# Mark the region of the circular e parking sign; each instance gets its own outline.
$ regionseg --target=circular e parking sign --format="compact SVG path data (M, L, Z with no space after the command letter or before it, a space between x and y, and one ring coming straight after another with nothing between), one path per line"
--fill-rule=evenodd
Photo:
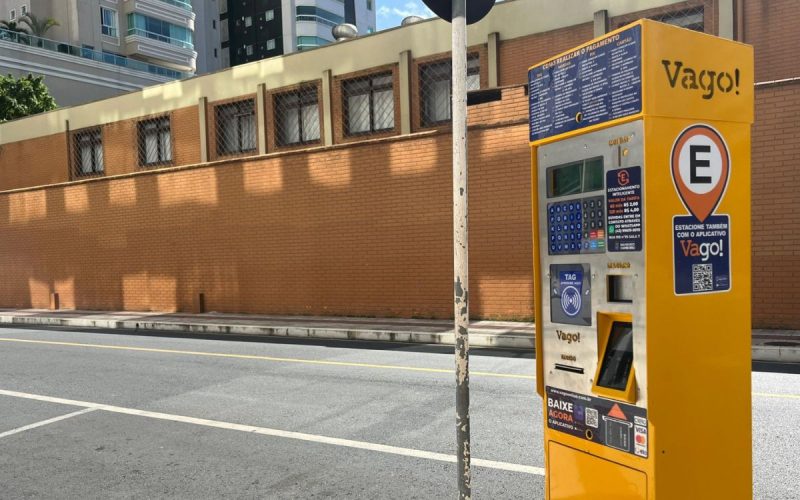
M711 215L723 196L728 181L730 169L730 157L727 146L720 133L708 125L698 124L687 128L680 133L673 145L671 155L671 171L676 190L687 209L701 222Z

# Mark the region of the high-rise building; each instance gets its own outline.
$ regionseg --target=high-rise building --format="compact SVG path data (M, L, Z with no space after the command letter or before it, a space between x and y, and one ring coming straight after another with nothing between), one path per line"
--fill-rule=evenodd
M207 74L231 65L222 59L220 14L227 9L227 0L192 0L192 5L195 16L195 39L194 48L197 53L197 65L196 70L198 74Z
M110 57L128 58L185 73L195 73L197 54L194 49L195 14L190 0L0 0L0 18L17 22L24 14L33 13L38 19L52 18L60 23L41 36L48 40L106 54Z
M198 72L201 73L271 57L313 48L333 42L332 28L343 23L355 25L360 35L375 32L376 20L375 0L194 0L198 26L203 26L203 31L198 36L198 44L205 43L198 51Z

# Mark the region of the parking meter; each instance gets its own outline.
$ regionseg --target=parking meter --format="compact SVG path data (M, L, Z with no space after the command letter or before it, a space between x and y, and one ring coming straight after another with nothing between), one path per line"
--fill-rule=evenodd
M753 55L751 46L643 19L529 68L537 369L537 389L543 399L547 499L748 499L752 498L750 379L750 129L753 118Z

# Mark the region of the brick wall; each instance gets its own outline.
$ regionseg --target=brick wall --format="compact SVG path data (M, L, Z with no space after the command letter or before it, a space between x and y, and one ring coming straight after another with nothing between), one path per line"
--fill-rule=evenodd
M758 327L800 329L800 308L798 304L798 284L800 277L800 213L797 206L800 195L800 170L797 163L800 158L800 130L797 117L800 113L800 82L788 84L756 87L756 121L753 128L752 143L753 172L752 179L753 323Z
M0 145L0 190L5 190L64 182L69 181L69 172L66 134L61 133L29 140Z
M206 293L207 309L229 312L439 317L452 316L451 179L449 134L432 133L412 138L395 138L304 153L288 153L252 160L232 160L216 166L143 173L116 179L101 178L82 183L0 195L0 304L4 307L47 307L50 292L59 292L63 307L87 309L191 310L198 292ZM472 130L469 135L471 166L471 252L472 312L475 317L528 318L532 316L529 155L526 125Z
M798 27L800 23L800 3L796 0L745 0L743 12L744 29L743 38L745 42L754 46L755 56L755 77L756 82L798 77L800 74L795 57L800 46L800 31Z
M198 292L205 293L208 310L240 312L451 317L450 178L450 141L446 126L409 137L371 135L355 139L343 137L341 80L357 74L332 78L334 140L339 146L306 150L307 146L278 148L275 143L273 95L292 88L270 89L266 97L267 158L228 160L214 166L144 174L138 164L136 119L102 126L106 174L126 177L0 195L0 273L0 307L47 307L51 290L60 292L63 306L93 309L192 310ZM527 143L527 100L523 87L529 65L592 38L592 22L499 43L501 99L469 108L472 314L477 317L526 318L532 316L529 153ZM800 328L794 282L800 278L800 220L794 207L800 187L796 166L800 141L796 117L800 111L800 83L757 86L753 149L753 319L756 327ZM756 47L756 81L797 77L789 51L800 43L791 21L800 18L800 3L790 0L744 2L744 39ZM1 146L0 190L68 181L66 133ZM171 112L175 167L199 162L198 108L190 107ZM612 28L641 17L654 17L703 5L707 32L717 32L717 0L691 0L668 7L610 19ZM410 61L412 129L419 133L419 65L447 57L441 54ZM482 87L488 82L486 45L469 48L480 55ZM400 127L397 65L387 66L395 78L396 135ZM209 148L213 159L215 144L212 102L209 106Z

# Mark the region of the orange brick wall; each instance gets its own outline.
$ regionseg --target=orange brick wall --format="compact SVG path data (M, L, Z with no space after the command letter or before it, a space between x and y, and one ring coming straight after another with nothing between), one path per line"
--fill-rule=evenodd
M527 83L528 68L539 62L587 41L593 39L593 22L509 40L500 40L498 47L498 85L503 86Z
M47 307L51 290L59 292L63 307L144 310L192 310L199 292L205 293L208 310L238 312L451 317L450 142L446 127L405 138L395 137L307 151L275 148L272 100L274 89L267 94L267 146L272 155L258 159L232 160L214 166L139 175L0 195L0 296L0 307ZM527 143L527 98L523 91L528 66L592 37L591 22L564 29L500 42L498 52L503 99L469 108L472 314L476 317L529 318L532 314L529 153ZM800 135L795 118L800 112L800 82L757 87L753 148L753 320L756 327L800 328L795 281L800 279L800 219L794 207L800 191ZM791 21L800 18L800 3L790 0L744 1L744 40L756 46L756 81L799 77L788 51L800 43ZM67 181L66 135L62 134L1 146L0 190ZM136 119L103 126L106 175L141 173L136 152ZM197 107L172 111L175 166L199 162L199 132ZM643 16L654 16L699 5L705 6L707 30L717 32L717 0L692 0L666 8L610 19L611 28ZM446 57L446 53L411 61L412 126L419 131L418 64ZM332 79L335 143L342 143L340 77ZM488 75L485 44L470 48L480 54L483 86ZM209 121L213 131L213 109L209 105Z
M800 130L797 117L800 113L800 81L789 84L756 87L756 119L752 137L753 172L752 176L753 268L753 325L764 327L800 329L800 309L798 283L800 279L800 211L797 206L800 199Z
M0 145L0 190L5 190L64 182L69 181L69 172L66 134L62 133L23 141Z
M796 56L800 43L800 31L798 27L800 23L800 3L796 0L745 0L743 12L744 29L743 38L745 42L754 46L755 56L755 70L756 82L791 78L800 76L800 71L797 66Z
M47 307L50 292L59 292L63 308L191 311L197 292L205 293L208 310L231 312L439 317L452 316L451 179L449 134L433 134L407 139L394 139L304 153L288 153L255 160L232 160L221 165L145 174L0 195L0 307ZM524 125L470 131L471 185L471 260L472 312L475 317L528 318L532 317L529 155Z

